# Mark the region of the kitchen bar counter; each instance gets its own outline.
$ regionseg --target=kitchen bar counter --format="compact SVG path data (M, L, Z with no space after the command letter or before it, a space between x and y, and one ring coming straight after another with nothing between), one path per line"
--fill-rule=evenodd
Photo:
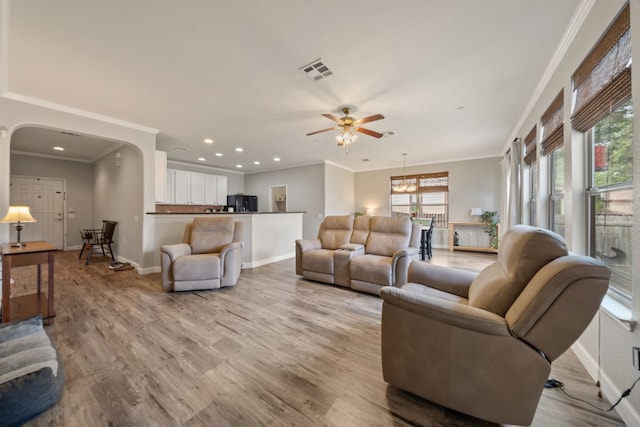
M154 217L155 241L154 246L158 249L154 255L154 265L160 266L160 246L182 242L185 225L197 217L215 215L233 216L235 220L243 224L242 235L243 244L242 263L242 268L252 268L294 257L295 253L295 240L302 238L303 212L274 213L270 212L219 212L205 213L179 212L148 212Z

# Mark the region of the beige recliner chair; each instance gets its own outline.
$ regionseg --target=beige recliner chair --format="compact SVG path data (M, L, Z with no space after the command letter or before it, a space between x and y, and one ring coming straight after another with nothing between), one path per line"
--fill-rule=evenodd
M242 223L234 221L233 217L224 217L217 216L194 218L193 222L186 226L182 243L161 246L161 257L162 285L164 291L185 291L222 288L235 285L240 275L242 254L241 231Z
M608 288L610 272L606 266L591 257L569 255L563 238L553 232L519 224L507 231L502 239L496 262L478 274L416 262L411 264L408 274L409 282L400 288L382 287L380 294L383 299L382 318L382 363L384 380L391 384L451 409L497 423L530 425L553 361L562 354L581 334L593 318Z

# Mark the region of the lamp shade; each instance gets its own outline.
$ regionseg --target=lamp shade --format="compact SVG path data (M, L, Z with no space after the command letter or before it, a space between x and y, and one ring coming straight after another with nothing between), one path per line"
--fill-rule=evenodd
M483 212L481 208L472 208L471 211L471 215L474 216L479 216L483 214Z
M8 212L5 217L0 221L3 223L21 223L36 222L36 219L31 215L29 206L10 206Z

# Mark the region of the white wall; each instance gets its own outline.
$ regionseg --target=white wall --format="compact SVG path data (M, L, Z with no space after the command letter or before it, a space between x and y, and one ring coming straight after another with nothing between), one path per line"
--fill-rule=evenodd
M355 185L355 175L353 172L329 163L325 163L325 215L342 215L351 214L355 211L354 207Z
M566 237L571 252L583 254L587 253L585 202L586 176L585 141L582 133L573 131L570 126L571 104L571 76L625 4L623 0L595 1L592 8L545 87L534 97L531 110L522 121L522 126L516 130L518 136L525 136L533 127L556 95L564 88L565 158L565 189ZM601 381L603 394L614 403L640 374L632 365L632 346L640 346L640 333L637 327L631 332L620 321L601 309L597 316L573 348L582 362L593 377ZM633 258L633 304L631 308L633 319L640 319L640 287L637 276L640 259L640 230L635 220ZM538 224L548 225L548 203L547 199L548 185L548 165L546 159L539 155L540 171L539 189ZM640 425L640 394L636 390L617 407L618 411L628 425ZM640 0L630 0L633 57L640 58ZM640 219L639 189L640 177L640 167L634 167L634 215ZM635 106L640 105L640 72L636 66L632 71L632 87ZM634 132L634 163L640 166L640 132ZM634 129L640 129L640 112L637 107L634 116Z
M118 222L114 235L114 251L116 256L139 264L142 251L142 231L140 224L144 217L143 194L143 174L140 168L141 160L139 151L134 147L126 144L107 154L95 162L93 180L94 195L93 202L93 222L97 229L102 227L102 220L112 220Z
M245 175L245 195L258 195L258 210L267 212L269 208L269 187L286 185L288 190L287 201L288 211L292 212L299 211L305 212L303 216L303 238L315 238L322 220L325 215L325 163L319 163L311 165L278 170L256 173L249 173Z

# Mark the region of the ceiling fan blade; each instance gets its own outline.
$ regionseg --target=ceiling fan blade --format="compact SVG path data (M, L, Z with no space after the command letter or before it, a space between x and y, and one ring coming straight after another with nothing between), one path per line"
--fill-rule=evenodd
M320 133L329 131L337 129L337 127L333 127L325 129L317 131L316 131L309 133L305 134L308 136L314 135Z
M381 133L377 132L367 129L358 127L356 130L357 131L376 138L380 138L384 135Z
M341 119L340 119L335 116L331 114L326 113L321 115L339 124L343 124L342 123Z
M384 119L385 117L381 114L377 114L370 116L356 120L353 125L357 125L374 121Z

